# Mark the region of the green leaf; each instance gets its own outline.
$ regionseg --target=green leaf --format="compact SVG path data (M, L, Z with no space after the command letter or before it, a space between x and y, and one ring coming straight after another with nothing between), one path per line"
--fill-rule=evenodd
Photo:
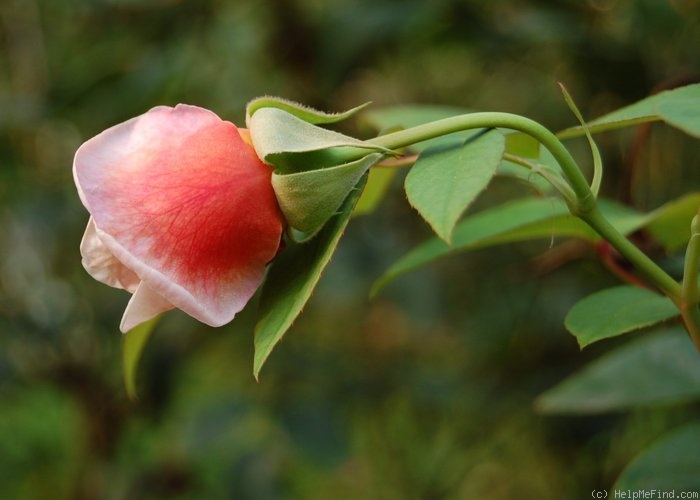
M647 228L654 238L669 252L673 252L684 248L690 237L690 225L700 206L700 193L691 193L668 203L649 213L649 221Z
M430 149L422 153L406 177L405 190L409 201L442 239L449 243L456 222L469 205L486 187L495 173L505 151L505 140L502 134L495 129L482 134L477 134L468 140L460 147Z
M375 283L372 289L372 295L376 294L387 284L398 276L418 268L444 256L493 245L540 238L569 237L577 237L596 242L600 238L593 230L580 220L570 215L565 203L559 199L547 198L525 198L516 200L488 209L467 217L456 226L451 247L440 239L434 238L422 243L392 265ZM646 216L624 206L605 200L599 200L600 209L616 228L626 234L640 228L646 220Z
M372 295L376 294L386 284L398 276L422 266L440 257L457 252L488 245L490 240L497 238L507 239L506 235L511 231L522 228L532 223L566 214L568 210L564 203L557 199L543 199L526 198L506 203L493 208L482 211L465 219L454 229L452 246L437 238L433 238L420 245L392 265L379 279L373 286Z
M700 422L694 421L664 435L643 452L626 467L618 478L613 488L617 490L632 491L662 492L666 493L675 492L674 498L680 498L681 492L700 492L700 426Z
M646 289L630 286L618 286L600 291L586 297L574 305L565 318L565 326L576 338L581 348L599 340L616 336L653 325L678 315L678 310L670 299Z
M642 213L634 209L611 200L600 198L598 202L599 207L604 216L608 219L615 228L624 235L632 233L644 227L649 221L649 214ZM594 241L599 241L600 237L595 233Z
M593 133L616 129L648 122L661 120L695 137L700 137L700 84L693 84L653 95L635 103L598 118L588 123L589 131ZM581 136L585 133L583 127L573 127L560 132L558 136L562 138Z
M700 84L696 84L693 92L685 92L667 95L665 99L658 104L657 111L661 118L669 124L683 131L687 134L696 137L700 137Z
M336 212L351 191L370 167L382 158L381 154L373 153L357 161L338 166L298 173L283 175L274 173L272 177L272 183L281 209L287 221L291 227L304 234L303 240L314 235Z
M272 165L281 173L294 173L320 167L334 166L341 162L334 160L333 156L335 148L349 148L367 150L367 154L374 152L392 153L385 148L319 127L281 109L270 107L263 107L255 112L249 120L249 128L253 144L257 154L263 161Z
M506 152L511 154L525 158L539 159L540 155L540 143L530 135L519 132L513 132L505 134L506 142Z
M369 172L367 183L353 213L353 216L367 215L373 213L384 197L397 173L398 170L394 168L372 168Z
M138 325L124 334L122 345L123 378L127 394L130 399L136 399L137 395L136 384L136 373L140 359L146 344L150 338L153 331L161 316L156 316L150 320Z
M650 290L633 286L623 285L606 289L592 294L577 302L571 309L565 319L565 326L576 338L581 348L599 340L616 336L646 327L651 326L676 316L680 313L670 299Z
M489 239L487 244L491 245L537 239L556 238L577 238L594 243L600 241L600 236L589 226L581 220L567 213L567 214L534 222L508 232L501 236ZM599 203L599 207L606 217L622 234L628 234L640 228L646 220L646 216L627 207L610 201L601 199Z
M553 414L591 414L629 410L635 408L690 402L700 399L700 358L686 332L679 327L675 327L638 338L604 355L538 397L534 405L539 412Z
M310 297L332 255L347 224L354 206L362 190L364 178L354 191L350 194L337 215L332 218L315 237L306 243L290 245L276 258L270 268L262 289L258 318L255 331L254 377L258 378L261 369L273 349L293 323Z

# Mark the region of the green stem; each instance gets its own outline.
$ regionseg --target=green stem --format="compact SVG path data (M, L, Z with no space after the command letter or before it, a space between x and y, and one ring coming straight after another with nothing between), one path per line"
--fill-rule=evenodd
M525 117L506 113L487 112L469 114L452 117L377 137L368 142L382 147L395 150L430 139L469 129L502 128L516 130L532 136L548 149L560 166L568 181L575 197L567 200L571 213L584 221L623 255L647 281L655 286L675 303L681 313L687 329L700 353L700 310L697 305L698 301L697 283L690 284L690 277L685 278L683 287L614 227L610 223L599 210L593 193L576 162L557 136L540 124ZM698 262L700 261L700 240L691 238L692 252L689 258L692 266L686 269L686 274L691 273L693 280L697 279ZM358 159L368 153L355 149L349 149L341 154L340 161L350 161Z
M679 284L637 247L614 228L602 214L596 206L593 210L579 216L624 256L647 281L654 285L673 301L680 313L685 327L698 352L700 353L700 310L698 306L698 298L697 275L700 256L700 232L696 232L698 228L697 215L693 222L693 230L686 255L686 261L683 284Z
M700 310L696 304L694 305L684 303L678 306L686 329L698 352L700 353Z
M682 295L681 286L652 260L624 236L607 220L596 205L591 211L578 216L583 220L614 247L620 254L624 256L647 281L655 286L676 303L680 300Z
M682 290L684 301L689 305L697 305L699 301L697 279L700 260L700 215L696 215L693 219L691 225L691 236L687 248L685 259L684 272Z
M569 206L576 206L576 196L568 183L556 172L543 165L538 164L521 157L506 152L503 156L503 159L512 163L526 168L534 174L539 175L552 185L560 194L565 200Z
M549 150L562 169L576 196L576 205L570 204L571 212L586 222L634 265L637 270L647 281L655 286L679 305L682 294L680 285L654 262L611 225L598 209L595 198L577 163L556 135L540 124L528 118L507 113L486 112L460 115L377 137L371 140L373 144L390 149L398 149L433 138L465 130L496 127L516 130L527 134L535 138ZM352 151L347 154L347 161L354 159L349 156L367 154L363 152Z
M700 300L697 281L700 262L700 213L693 218L691 225L691 236L687 248L685 259L684 272L682 286L682 300L677 303L687 329L699 353L700 351L700 309L697 307Z
M485 112L461 115L444 119L377 137L368 142L389 149L398 149L433 138L465 130L484 128L505 128L523 132L537 139L550 151L561 167L576 195L577 201L577 207L570 207L577 212L585 212L591 209L595 203L595 199L584 176L570 153L553 133L537 122L521 116L507 113L493 112ZM349 156L361 155L366 153L354 151ZM348 161L359 158L347 158Z

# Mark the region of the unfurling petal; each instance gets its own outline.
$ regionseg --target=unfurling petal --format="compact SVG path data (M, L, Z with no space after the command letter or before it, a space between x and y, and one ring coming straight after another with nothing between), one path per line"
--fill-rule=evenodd
M82 145L74 159L74 176L81 199L94 220L92 230L88 227L82 251L87 270L100 281L134 290L136 276L141 282L125 314L122 326L133 326L171 305L214 327L226 324L243 307L261 283L266 265L276 255L284 223L270 182L271 172L257 157L252 147L245 143L235 126L207 110L193 106L179 105L175 108L159 107L107 130ZM134 274L120 273L119 263Z
M125 310L121 321L120 328L121 332L127 332L137 325L150 319L161 313L173 308L174 306L168 302L152 290L143 281L137 288L130 300Z
M93 218L91 217L89 221L80 246L83 266L93 278L110 286L127 290L133 294L140 282L139 277L133 272L116 259L109 249L104 245L99 237Z

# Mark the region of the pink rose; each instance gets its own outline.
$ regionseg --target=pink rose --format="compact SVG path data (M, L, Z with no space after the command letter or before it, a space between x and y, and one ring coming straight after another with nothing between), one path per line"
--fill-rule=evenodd
M111 286L125 289L133 294L125 311L119 328L124 332L166 310L176 307L208 325L220 326L230 321L244 306L262 282L266 266L278 252L284 224L271 183L271 171L257 156L249 142L247 131L219 118L215 113L195 106L179 105L174 108L159 106L142 115L110 128L84 143L75 154L74 177L81 200L91 215L81 246L82 261L85 268L94 278Z

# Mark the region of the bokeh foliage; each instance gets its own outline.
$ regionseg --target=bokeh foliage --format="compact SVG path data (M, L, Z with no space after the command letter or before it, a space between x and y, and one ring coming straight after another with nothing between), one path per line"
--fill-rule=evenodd
M127 295L92 281L81 268L77 248L87 216L75 194L71 174L72 153L83 140L154 105L186 102L211 108L221 116L242 124L246 101L263 94L281 95L326 110L342 110L372 99L377 106L418 102L525 114L555 129L576 125L553 83L564 80L586 117L594 117L660 89L699 79L700 14L695 0L482 1L312 0L5 0L0 5L0 310L0 493L3 498L551 498L581 498L594 488L610 487L625 464L663 432L697 416L697 406L676 404L592 417L541 416L532 409L535 397L592 359L628 340L616 339L581 351L562 325L567 309L587 293L618 283L586 245L548 241L492 248L449 259L401 278L371 302L366 299L372 282L397 258L429 235L429 229L408 206L395 179L388 197L373 216L353 220L312 300L265 368L259 384L252 379L252 318L248 311L226 328L211 330L178 313L169 314L158 327L142 361L138 403L128 403L121 381L118 323ZM606 161L605 193L646 211L699 186L697 146L672 129L647 125L630 132L597 137ZM524 188L497 180L474 208L492 206ZM683 262L677 254L650 246L647 250L671 269Z

